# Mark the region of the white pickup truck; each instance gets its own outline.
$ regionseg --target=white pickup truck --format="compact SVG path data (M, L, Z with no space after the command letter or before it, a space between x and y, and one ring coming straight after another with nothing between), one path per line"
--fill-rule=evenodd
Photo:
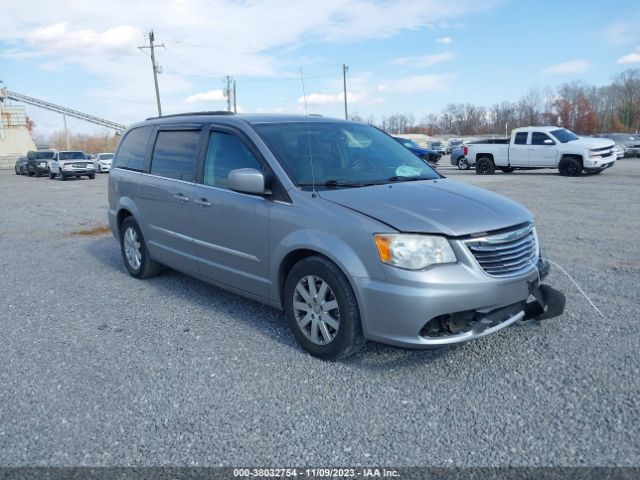
M467 159L471 165L475 164L476 173L480 175L489 175L494 173L496 169L509 173L517 169L557 168L560 174L566 176L577 176L583 172L598 173L614 165L616 158L614 141L606 139L579 137L567 129L551 126L515 128L510 138L499 142L468 144Z

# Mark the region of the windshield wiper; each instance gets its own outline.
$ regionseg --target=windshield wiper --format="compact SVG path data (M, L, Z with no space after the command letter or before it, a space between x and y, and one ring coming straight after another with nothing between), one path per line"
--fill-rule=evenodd
M398 175L390 177L385 181L390 182L404 182L411 181L432 180L436 178L429 176L396 176Z
M316 187L320 186L331 187L362 187L366 185L362 183L346 182L332 179L319 183L315 184ZM301 187L307 187L314 186L313 183L306 182L296 184Z

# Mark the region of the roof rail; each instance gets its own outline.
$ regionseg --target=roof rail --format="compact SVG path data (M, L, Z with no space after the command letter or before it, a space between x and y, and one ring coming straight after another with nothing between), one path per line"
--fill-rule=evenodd
M146 120L158 119L162 118L171 117L188 116L201 115L234 115L234 112L224 111L199 111L197 112L186 112L174 114L165 115L158 117L159 116L151 117L147 118Z

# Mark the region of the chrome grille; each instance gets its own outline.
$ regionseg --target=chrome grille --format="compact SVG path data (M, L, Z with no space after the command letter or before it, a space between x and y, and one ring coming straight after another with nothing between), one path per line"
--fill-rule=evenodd
M489 275L496 277L507 277L521 274L532 269L538 260L538 243L536 233L533 225L529 225L505 232L466 240L464 242L481 268Z

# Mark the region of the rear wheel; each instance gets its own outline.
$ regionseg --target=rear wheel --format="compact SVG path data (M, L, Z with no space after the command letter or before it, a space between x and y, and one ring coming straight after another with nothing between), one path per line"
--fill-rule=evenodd
M299 261L290 271L285 282L283 302L289 325L296 340L312 355L327 360L334 360L347 357L357 352L365 343L362 333L359 310L356 299L350 284L346 277L334 263L322 256L312 256Z
M87 177L90 179L95 179L95 174L91 174Z
M150 257L147 247L139 227L133 217L129 216L122 223L119 229L122 258L129 273L133 276L141 279L150 277L158 274L161 266Z
M462 157L457 160L457 167L461 170L468 170L470 169L470 165L468 161L465 157Z
M475 168L476 174L481 175L490 175L494 174L495 170L495 165L492 159L488 157L482 157L477 160Z
M559 171L560 175L565 176L579 176L582 171L582 165L574 158L570 157L562 159L559 165Z

